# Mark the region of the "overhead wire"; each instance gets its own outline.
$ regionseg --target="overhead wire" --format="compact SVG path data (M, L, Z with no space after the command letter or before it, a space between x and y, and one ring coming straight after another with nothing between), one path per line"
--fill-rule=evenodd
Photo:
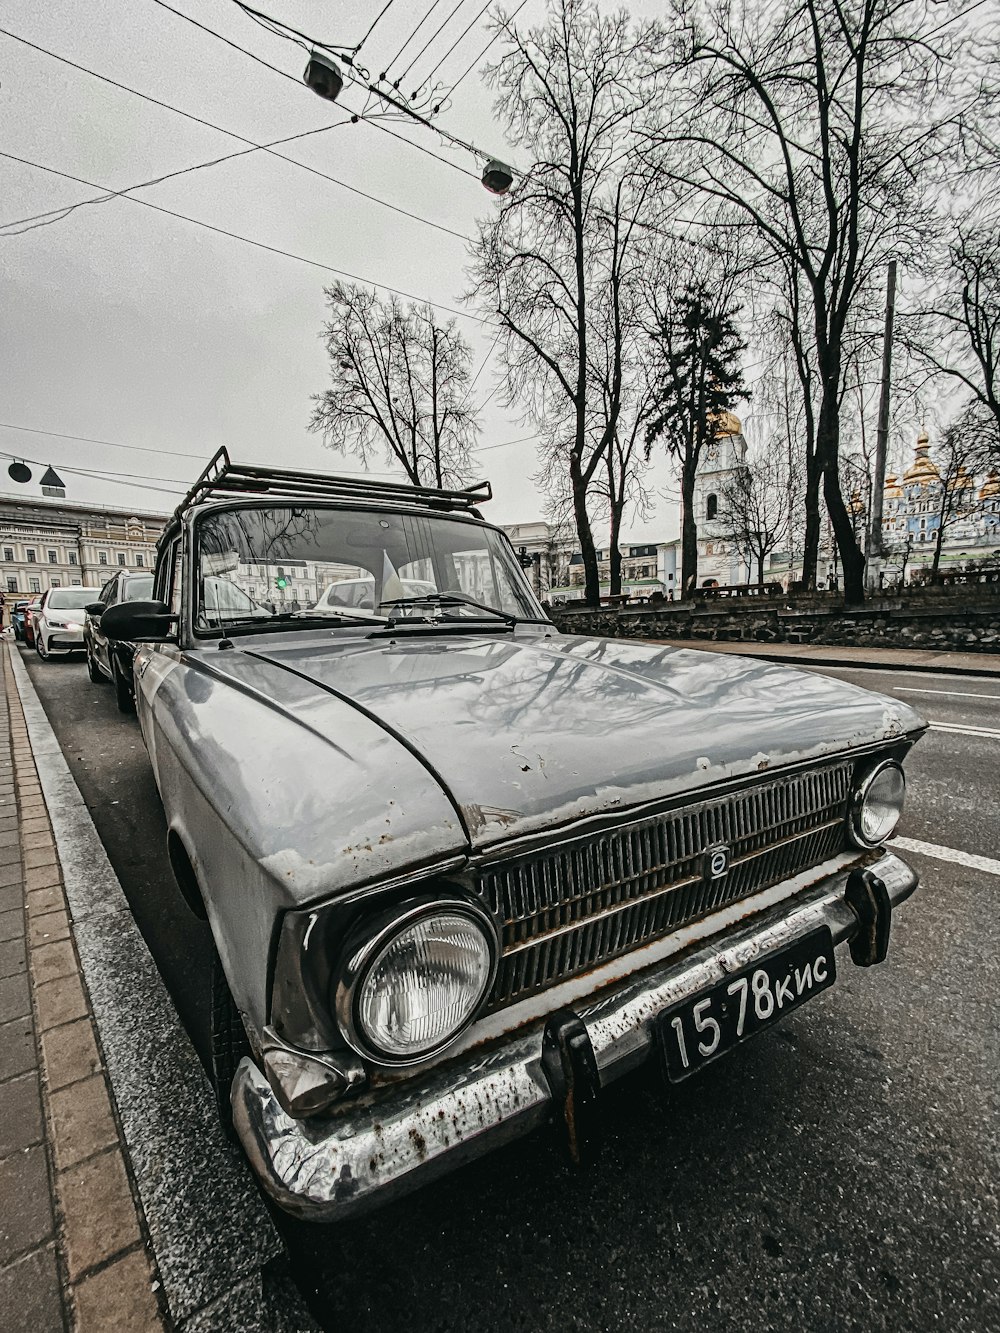
M394 3L394 0L388 0L376 16L370 25L367 31L360 41L354 48L355 54L360 51L371 35L374 29Z
M450 101L458 87L479 64L489 50L499 38L504 29L502 26L491 38L473 61L449 88L444 100ZM528 0L521 0L521 2L511 15L504 26L508 26L517 16L526 4Z
M407 47L430 17L441 2L441 0L433 0L433 2L394 56L386 65L384 70L379 76L381 80L389 81L388 74L392 67L402 56ZM399 84L393 84L397 89Z
M59 470L68 474L94 478L104 481L175 495L184 494L184 489L167 491L164 487L156 485L145 485L140 474L127 474L106 472L93 469L83 469L59 462ZM0 457L27 463L35 467L42 468L50 465L20 454L15 455L0 451ZM183 488L190 484L184 480L169 478L148 478L154 482L160 481L170 483Z
M352 112L339 120L327 125L274 141L270 144L262 144L243 135L127 85L71 60L1 27L0 33L78 71L173 113L266 153L392 211L464 241L470 238L444 225L369 193L311 165L274 150L275 145L316 135L351 122ZM2 224L0 226L13 226L35 218L29 218ZM209 164L197 164L192 171ZM95 201L81 201L77 207Z
M482 18L494 0L487 0L482 8L459 35L426 77L420 87L430 84L437 71L473 28Z
M140 446L90 437L86 437L8 423L0 422L0 429L3 429L55 438L88 443L109 447L176 457L190 458L204 463L208 461L202 454L186 453L170 449L161 449L145 446Z
M410 62L399 78L398 83L403 81L428 48L463 6L466 0L457 0L456 4L439 27Z
M374 280L356 275L327 264L254 239L125 193L120 196L124 200L153 210L259 249L332 273L337 276L393 293L406 299L426 304L460 318L469 319L482 324L489 324L488 320L468 312L459 310ZM0 157L61 177L103 192L116 193L96 183L21 157L0 151Z

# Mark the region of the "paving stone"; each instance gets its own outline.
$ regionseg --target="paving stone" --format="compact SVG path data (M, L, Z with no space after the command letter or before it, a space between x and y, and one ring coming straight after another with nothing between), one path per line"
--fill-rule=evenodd
M90 1019L80 1019L42 1033L42 1045L47 1083L51 1092L92 1076L100 1070L101 1065Z
M70 938L69 919L65 911L61 909L31 917L28 935L29 947L34 949L46 943Z
M0 942L0 979L25 971L26 967L26 955L24 939Z
M30 892L40 889L61 885L61 877L58 866L53 865L37 869L32 869L25 872L24 879L25 891Z
M120 1154L115 1150L93 1158L59 1175L59 1192L64 1220L68 1270L72 1282L88 1270L136 1244L140 1238L132 1199Z
M39 1081L37 1073L33 1071L0 1084L0 1159L43 1141L43 1120Z
M35 1047L33 1025L30 1013L21 1017L0 1025L0 1081L22 1074L36 1066L37 1062Z
M19 863L0 867L0 887L20 887L23 879L23 873Z
M117 1143L117 1131L111 1112L107 1089L103 1074L98 1074L50 1094L49 1107L52 1124L56 1167L62 1171Z
M55 845L51 830L30 835L24 839L26 847L36 851L40 851L44 849L54 849ZM0 842L0 846L4 845Z
M23 888L18 884L0 888L0 913L15 910L23 905Z
M53 1235L53 1224L46 1159L43 1147L37 1146L21 1152L17 1152L0 1161L0 1199L4 1200L0 1213L0 1265L40 1245Z
M0 847L15 846L19 845L19 832L15 829L13 830L0 830Z
M50 980L76 972L77 966L71 943L67 940L45 944L38 948L32 950L32 970L36 985L40 985Z
M0 979L0 1024L31 1013L30 995L27 972L22 972L13 976Z
M37 986L34 993L38 1014L39 1030L43 1033L49 1029L83 1017L88 1012L86 999L78 976L74 973Z
M64 910L65 904L64 896L61 885L54 885L41 889L29 891L27 895L27 905L30 918L59 910Z
M75 1333L118 1333L122 1329L134 1333L163 1328L156 1300L151 1288L151 1275L148 1260L143 1250L138 1249L118 1259L100 1271L84 1279L74 1290L76 1313Z
M49 1245L26 1256L0 1271L0 1305L5 1333L56 1333L64 1328L58 1270L53 1246Z
M23 863L26 870L34 869L57 864L57 860L54 847L32 848L25 849L23 856ZM0 848L0 858L6 856L11 849Z
M0 848L0 867L16 865L20 867L21 861L21 853L19 847L16 846Z
M45 833L50 831L50 823L47 817L41 816L34 816L21 822L21 830L24 834Z
M24 934L24 918L23 911L18 909L13 909L0 912L0 943L22 938Z

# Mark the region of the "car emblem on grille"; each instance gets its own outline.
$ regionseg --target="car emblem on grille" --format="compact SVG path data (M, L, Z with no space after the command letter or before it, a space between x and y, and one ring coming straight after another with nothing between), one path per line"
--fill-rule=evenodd
M719 879L728 873L730 862L730 852L728 847L723 846L708 850L705 855L705 877L710 880Z

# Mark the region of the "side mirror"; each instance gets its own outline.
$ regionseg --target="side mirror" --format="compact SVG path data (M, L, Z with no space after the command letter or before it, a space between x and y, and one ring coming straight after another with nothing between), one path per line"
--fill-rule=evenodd
M105 610L105 604L99 601L95 601L87 605L83 608L88 615L97 618L102 616Z
M115 640L163 642L173 638L172 629L178 617L171 614L167 605L158 601L132 601L117 604L104 610L101 621L101 629L107 637Z

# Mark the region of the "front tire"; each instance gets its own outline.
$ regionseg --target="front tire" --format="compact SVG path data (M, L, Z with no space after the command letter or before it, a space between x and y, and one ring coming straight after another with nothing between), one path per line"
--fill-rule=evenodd
M112 672L112 681L114 685L117 705L119 711L124 714L135 714L136 710L135 701L130 687L122 672L116 655L112 652L109 656Z
M229 1137L234 1139L231 1098L232 1084L241 1059L250 1053L249 1044L238 1009L232 996L217 950L213 946L212 954L210 1031L210 1068L209 1072L221 1124Z
M47 659L49 655L44 646L44 639L42 635L36 633L34 646L37 654L43 661Z
M89 678L92 683L99 684L105 682L105 677L98 666L94 657L89 647L86 649L87 667Z

